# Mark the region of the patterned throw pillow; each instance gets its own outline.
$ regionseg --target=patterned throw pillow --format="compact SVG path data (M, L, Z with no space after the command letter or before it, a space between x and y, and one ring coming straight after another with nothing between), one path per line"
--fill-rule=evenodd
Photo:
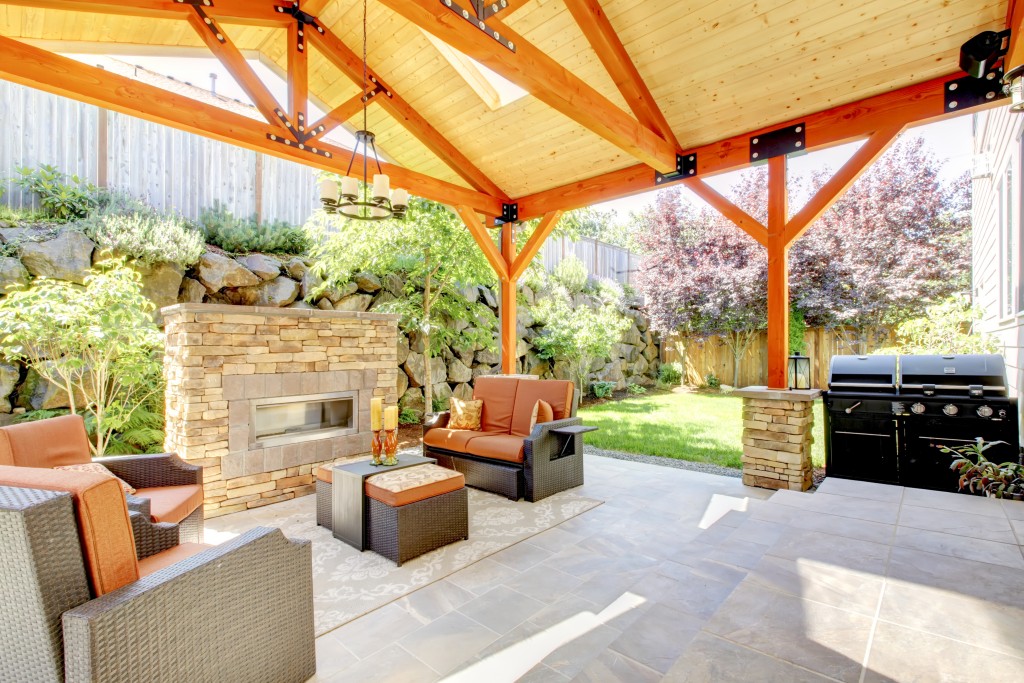
M547 402L543 400L538 400L535 404L532 412L530 428L531 433L537 424L553 421L554 418L552 406Z
M454 397L450 397L450 416L448 428L454 430L472 430L479 431L481 428L481 421L483 404L483 400L462 400Z
M112 473L111 471L101 464L97 463L86 463L84 464L70 465L53 467L55 470L78 471L105 475L115 479L120 483L125 493L131 495L136 494L136 489L126 482Z

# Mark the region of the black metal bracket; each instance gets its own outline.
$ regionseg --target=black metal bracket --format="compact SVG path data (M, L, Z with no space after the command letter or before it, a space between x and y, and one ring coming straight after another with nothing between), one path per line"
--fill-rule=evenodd
M319 25L317 17L300 10L298 2L293 2L289 5L283 6L275 6L275 11L283 14L287 14L295 18L300 24L299 38L300 50L304 50L304 26L312 26L319 34L325 34L323 27Z
M500 35L498 31L491 28L485 23L484 18L478 17L477 4L475 0L470 0L475 5L472 11L462 7L453 0L440 0L441 4L448 8L475 27L480 30L514 53L516 50L514 42ZM499 5L504 1L507 6L507 0L496 0ZM498 10L489 12L488 16L493 16Z
M959 111L1008 97L1003 87L1003 66L991 70L982 78L977 78L968 75L958 79L947 81L944 87L944 112Z
M806 128L804 123L799 123L794 125L754 136L749 138L750 164L765 163L770 158L806 151L806 145L805 136Z
M684 155L676 154L676 170L668 173L655 172L655 185L661 185L683 179L689 177L695 176L697 172L697 155L695 152Z
M518 222L518 203L502 203L502 216L499 218L495 218L494 222L495 226L500 226L505 224Z
M272 133L268 133L266 136L268 140L306 152L327 158L333 158L332 153L314 146L306 145L305 142L297 142L289 138Z
M491 17L507 8L508 5L507 0L471 0L473 6L476 12L477 17L482 20L486 20Z
M203 11L202 6L204 6L199 4L187 3L192 5L195 12L199 17L203 23L214 36L217 41L223 44L226 43L226 37L214 21Z

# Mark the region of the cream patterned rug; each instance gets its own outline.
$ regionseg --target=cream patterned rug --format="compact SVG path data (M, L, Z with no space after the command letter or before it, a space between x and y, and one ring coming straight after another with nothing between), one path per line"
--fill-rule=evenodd
M451 574L481 559L557 525L599 505L600 501L565 491L535 503L510 501L506 498L469 488L470 539L446 546L404 563L401 567L370 551L361 553L333 537L331 532L316 525L315 496L311 495L272 505L209 520L205 524L207 543L219 543L255 526L279 527L288 537L313 541L313 575L316 634L320 636L358 617Z

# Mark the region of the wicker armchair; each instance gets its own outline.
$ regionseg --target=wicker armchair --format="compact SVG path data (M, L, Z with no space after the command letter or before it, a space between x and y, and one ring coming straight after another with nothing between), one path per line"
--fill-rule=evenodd
M290 541L278 529L256 528L218 546L168 551L168 559L159 555L138 564L140 577L119 585L105 577L104 590L98 589L95 564L106 562L79 531L96 520L120 494L115 490L83 520L77 496L61 491L0 485L0 554L4 565L0 577L0 598L5 606L0 624L0 680L43 682L213 681L218 680L302 683L315 674L311 549L309 542ZM131 538L124 529L105 521L92 532L110 530L110 539Z

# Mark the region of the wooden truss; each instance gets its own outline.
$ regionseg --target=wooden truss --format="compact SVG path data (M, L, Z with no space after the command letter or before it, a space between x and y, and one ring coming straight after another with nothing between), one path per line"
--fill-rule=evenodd
M785 387L788 338L787 252L792 243L840 197L905 128L953 115L944 105L944 89L957 75L931 80L698 147L682 147L597 0L565 0L566 5L632 111L625 112L500 21L530 0L507 0L506 7L487 19L487 26L515 44L514 52L453 13L439 0L378 0L385 6L488 67L637 160L633 166L513 200L370 67L367 88L314 122L308 122L308 50L313 47L347 78L363 87L363 60L317 19L330 0L30 0L0 0L4 4L187 21L250 97L264 121L255 120L89 66L0 35L0 78L329 171L343 172L353 153L321 141L324 134L348 121L372 100L383 108L470 186L464 187L390 164L381 164L394 181L418 196L453 205L502 282L502 371L516 372L516 284L564 211L659 188L655 174L676 171L681 158L694 158L693 173L674 177L750 235L768 250L769 385ZM799 124L805 132L805 151L863 139L867 141L800 211L790 218L786 204L786 157L770 157L768 219L765 226L708 186L703 179L750 165L750 138ZM276 27L288 31L288 101L282 107L256 75L222 23ZM510 206L517 208L517 220L542 219L521 252L515 252L512 228L504 229L496 243L484 223ZM1024 2L1011 2L1006 24L1014 29L1005 64L1009 70L1024 63L1024 41L1020 36Z

